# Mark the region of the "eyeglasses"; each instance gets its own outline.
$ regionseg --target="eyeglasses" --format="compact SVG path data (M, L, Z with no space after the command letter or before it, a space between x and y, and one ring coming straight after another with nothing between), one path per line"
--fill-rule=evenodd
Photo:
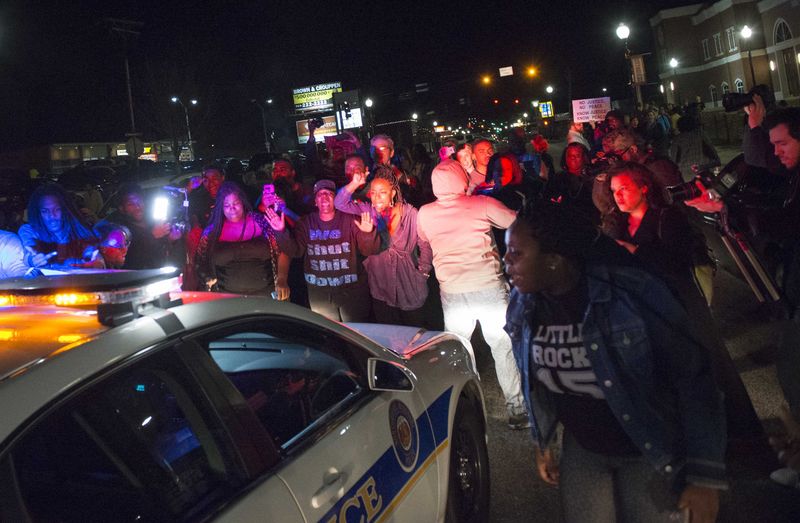
M617 156L621 157L635 144L631 144L631 145L620 151L621 150L617 150L613 151L613 155L614 154Z

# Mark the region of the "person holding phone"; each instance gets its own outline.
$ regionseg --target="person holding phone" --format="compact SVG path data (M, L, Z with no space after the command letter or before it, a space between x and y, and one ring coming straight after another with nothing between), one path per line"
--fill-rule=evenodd
M288 283L289 258L279 250L273 231L262 214L253 211L245 193L236 182L224 182L220 187L210 222L202 234L197 254L197 272L208 291L272 297L279 300L287 300L290 295Z
M141 187L133 183L126 183L121 185L117 193L118 209L107 218L108 221L124 226L130 231L129 245L125 260L124 269L145 269L158 268L169 265L180 266L184 264L185 253L182 243L177 241L182 238L183 233L181 229L172 225L164 216L156 216L146 204L144 192Z
M360 259L379 251L380 241L375 230L371 214L364 212L358 220L349 215L337 211L334 206L336 187L332 180L323 179L315 183L314 190L317 212L302 217L292 231L287 228L285 215L267 207L266 217L277 238L278 244L283 252L292 257L303 259L305 280L308 290L310 309L334 321L363 322L369 321L371 306L367 276Z
M57 184L47 184L39 187L33 192L28 203L28 223L22 225L18 233L26 252L25 263L30 267L60 270L70 270L82 268L104 268L105 264L98 248L99 240L82 218L76 206L66 191Z
M397 179L390 168L378 164L369 185L369 195L371 203L357 201L352 198L357 189L366 183L366 174L354 173L351 181L338 192L334 201L336 209L345 213L358 216L369 212L381 236L383 249L378 253L367 257L364 263L368 276L373 311L376 322L431 328L430 321L423 308L428 295L428 280L432 267L432 251L429 243L420 239L417 230L417 209L403 201Z

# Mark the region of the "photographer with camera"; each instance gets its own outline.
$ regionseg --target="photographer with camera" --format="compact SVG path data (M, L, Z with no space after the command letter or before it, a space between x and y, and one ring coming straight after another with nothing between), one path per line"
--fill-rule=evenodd
M750 141L746 143L745 156L755 162L762 161L759 165L767 167L779 178L778 183L770 193L761 197L758 202L758 214L750 217L757 221L756 227L760 235L780 245L780 262L783 268L781 280L779 284L783 301L786 307L787 318L780 322L777 344L779 353L775 360L778 379L794 420L800 420L800 334L797 323L800 318L798 311L800 304L800 198L798 194L800 183L800 108L780 109L766 116L762 95L752 94L751 103L747 106L748 124L758 124L750 128ZM701 195L684 203L705 213L723 213L735 215L742 213L741 198L721 197L716 191L710 190L697 181ZM772 474L773 480L800 486L797 471L783 469ZM765 132L773 149L771 153L759 139ZM746 190L737 186L738 195ZM782 447L784 442L777 442L776 447ZM774 169L775 160L781 165Z
M635 162L643 165L652 172L654 181L659 190L668 187L680 184L682 179L678 166L667 158L655 156L647 149L643 138L627 128L619 128L609 132L603 139L603 153L598 155L592 162L593 170L596 174L592 194L594 204L600 211L602 216L614 211L615 207L614 201L610 196L609 180L606 172L611 168L623 162Z
M158 268L168 265L183 266L183 261L181 245L178 241L183 235L183 228L168 221L157 221L147 218L144 193L141 187L132 183L124 183L117 192L118 204L118 209L107 217L107 221L126 226L131 234L130 243L125 259L124 269L145 269Z
M722 99L726 112L733 112L743 108L748 117L743 132L742 147L747 164L768 169L771 173L779 173L781 169L781 163L773 152L768 131L763 125L768 110L773 109L774 99L768 87L763 85L758 85L747 94L735 93L729 93Z

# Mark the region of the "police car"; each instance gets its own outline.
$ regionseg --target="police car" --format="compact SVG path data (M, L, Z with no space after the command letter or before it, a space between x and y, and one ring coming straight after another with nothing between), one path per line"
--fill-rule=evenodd
M455 335L396 326L335 324L303 308L265 299L181 292L173 269L0 281L0 520L5 521L294 521L348 522L359 521L485 521L488 516L489 481L483 396L469 343Z

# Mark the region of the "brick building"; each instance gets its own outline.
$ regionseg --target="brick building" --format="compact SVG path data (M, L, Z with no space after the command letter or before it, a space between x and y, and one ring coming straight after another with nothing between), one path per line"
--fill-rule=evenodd
M728 92L747 92L755 84L767 84L773 89L777 100L795 100L795 105L800 101L800 0L723 0L712 3L697 3L660 11L649 20L654 33L660 84L668 101L682 104L699 100L708 108L720 107L722 95ZM741 32L744 25L752 29L752 35L745 40ZM677 59L677 68L670 67L671 58Z

